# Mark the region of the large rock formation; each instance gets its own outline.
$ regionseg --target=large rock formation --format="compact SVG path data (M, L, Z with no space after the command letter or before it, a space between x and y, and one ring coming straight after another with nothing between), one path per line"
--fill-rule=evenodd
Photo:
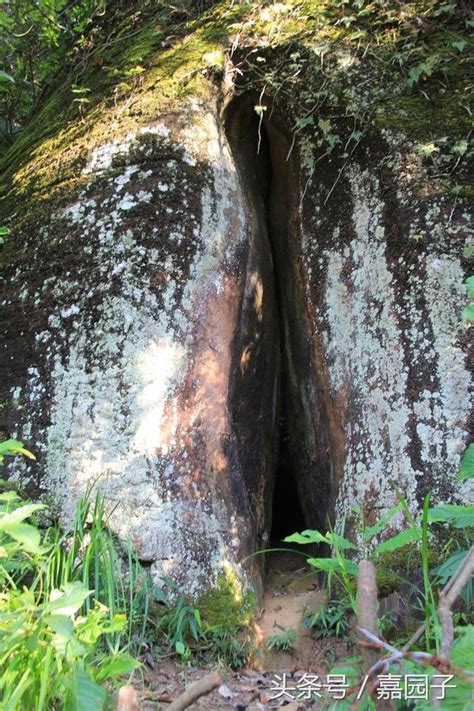
M467 433L469 379L463 349L463 257L468 221L464 200L425 173L419 136L405 137L383 103L361 128L359 119L375 96L357 95L361 72L376 72L353 47L328 49L324 73L316 28L309 44L261 47L261 36L248 38L246 50L223 59L222 48L232 43L219 31L209 48L210 17L171 50L152 51L146 82L120 102L109 86L97 88L97 100L83 121L70 114L51 124L51 118L72 96L62 87L7 157L6 176L11 182L4 207L13 230L6 248L7 293L3 305L4 354L1 374L8 434L22 439L38 456L37 464L15 460L8 474L29 484L30 492L49 495L65 517L92 483L102 491L113 513L112 524L122 540L131 539L142 561L150 563L157 578L164 573L179 580L195 596L222 575L261 588L261 557L246 559L269 540L281 415L289 427L285 455L291 464L306 525L324 527L328 519L348 518L357 503L370 523L394 503L399 488L415 512L430 489L436 502L468 498L470 492L455 479ZM371 80L378 92L383 78Z

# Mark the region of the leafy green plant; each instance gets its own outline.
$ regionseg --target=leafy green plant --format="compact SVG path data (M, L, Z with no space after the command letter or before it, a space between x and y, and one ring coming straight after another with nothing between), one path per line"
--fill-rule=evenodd
M444 563L434 568L430 573L438 580L440 584L445 585L462 563L470 550L467 548L461 548L452 553L446 560ZM474 597L474 580L471 578L466 584L461 594L467 608L471 610Z
M287 629L289 630L284 630L281 634L277 634L269 637L267 641L267 645L268 649L272 650L273 649L281 651L288 651L294 648L296 640L297 631L293 629Z
M127 613L127 625L106 638L111 649L140 649L145 637L148 612L153 593L151 581L129 544L126 551L126 562L117 553L117 545L108 523L111 514L107 512L103 498L98 492L92 500L88 490L84 498L79 500L71 527L64 532L57 527L50 527L44 540L50 545L50 554L40 572L41 584L46 591L73 582L81 582L93 595L84 601L84 612L88 613L93 606L93 599L98 600L107 607L110 620L118 613Z
M101 643L103 639L122 630L127 622L124 614L110 614L108 608L97 601L90 603L85 614L81 614L93 593L81 581L68 582L58 588L42 586L50 557L50 547L44 544L39 530L32 517L45 506L39 504L23 503L15 492L4 492L0 497L0 697L2 707L10 709L30 708L38 711L68 708L84 711L88 709L104 709L108 693L100 684L116 680L118 675L130 672L140 664L126 653L107 651Z
M8 439L0 442L0 465L2 465L4 461L5 456L15 456L21 454L31 459L35 460L37 458L30 452L24 448L23 443L17 440L13 439Z
M200 650L203 652L205 660L235 670L239 669L245 665L253 649L250 639L239 630L231 631L227 629L216 628L212 630L204 629L203 631L207 642L203 642L200 646Z
M307 559L307 563L318 570L328 574L328 586L331 591L332 579L336 579L342 586L349 599L355 612L356 608L356 601L354 591L353 579L357 575L358 569L356 563L344 556L344 550L357 550L356 546L341 534L330 531L324 535L320 532L316 530L305 530L301 534L297 533L287 536L283 541L288 542L302 544L324 544L329 545L332 549L334 554L334 558L322 557L311 557Z
M405 500L400 497L400 501L388 511L372 526L365 526L362 517L359 531L363 548L363 555L376 562L382 554L393 552L410 544L418 547L421 563L423 589L420 594L425 617L426 631L425 636L427 651L439 641L439 623L434 588L433 571L430 572L430 550L431 524L447 524L458 529L474 526L474 506L468 506L449 504L430 508L430 495L424 501L422 516L419 522L414 519ZM318 530L307 530L284 538L287 542L303 544L325 544L330 546L333 553L332 558L307 558L308 564L315 568L328 574L328 587L331 592L335 580L339 584L347 598L353 611L357 615L357 603L355 597L355 584L358 573L358 567L355 561L345 556L345 551L354 551L358 548L341 533L330 531L324 535ZM403 513L408 525L406 529L378 543L373 542L388 526L392 518L399 513ZM441 570L441 577L446 577L447 568Z
M321 638L342 637L346 634L350 626L349 622L352 609L350 605L341 600L336 600L330 602L327 606L321 605L319 611L304 618L304 625L313 629L314 635L317 639Z
M191 655L191 649L189 645L190 638L197 642L205 641L205 635L203 631L201 617L198 609L193 606L179 590L179 588L174 581L164 575L163 580L175 595L174 599L163 590L158 591L159 599L164 608L155 624L157 630L164 634L169 650L173 650L185 660L189 659Z
M98 33L98 27L86 40L86 36L92 28L90 24L92 18L104 12L105 4L100 0L82 0L78 2L65 3L61 0L15 0L15 3L3 3L0 9L0 99L0 113L11 133L14 126L23 125L28 118L37 99L45 85L60 69L66 57L82 59L91 51L92 37Z

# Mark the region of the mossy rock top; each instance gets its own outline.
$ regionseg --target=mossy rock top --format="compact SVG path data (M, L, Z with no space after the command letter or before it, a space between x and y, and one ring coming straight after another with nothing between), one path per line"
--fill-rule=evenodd
M94 148L106 139L111 141L155 120L159 115L183 106L189 98L205 100L225 76L243 88L252 88L264 103L275 94L292 106L295 138L325 142L334 153L344 152L332 127L321 123L342 107L351 119L355 133L364 133L371 124L405 135L418 144L431 172L461 191L468 182L469 132L472 110L472 81L469 77L470 16L458 6L436 0L420 0L402 5L394 1L340 3L334 0L270 3L222 2L188 22L178 21L163 11L151 12L148 3L137 3L138 28L134 27L129 9L113 14L110 38L96 45L84 65L68 67L68 74L39 107L33 121L7 153L3 162L4 183L3 220L23 220L22 202L68 194L81 185L81 171ZM89 89L85 106L78 100L77 87Z

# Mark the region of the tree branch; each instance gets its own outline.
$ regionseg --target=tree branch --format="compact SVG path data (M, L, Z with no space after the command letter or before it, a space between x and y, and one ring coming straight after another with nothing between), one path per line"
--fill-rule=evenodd
M211 692L216 688L222 684L222 677L219 671L214 671L187 687L183 693L168 707L168 711L182 711L188 707L199 698Z

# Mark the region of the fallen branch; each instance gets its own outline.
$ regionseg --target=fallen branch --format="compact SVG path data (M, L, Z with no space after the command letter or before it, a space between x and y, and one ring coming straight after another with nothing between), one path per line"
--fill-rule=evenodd
M361 633L369 640L369 643L363 642L358 642L364 646L369 646L373 649L384 650L388 652L375 663L368 671L366 676L370 677L381 672L385 673L390 665L393 663L399 664L401 659L407 659L411 661L433 667L441 673L445 674L450 673L474 684L474 672L469 670L454 666L449 659L440 656L436 654L424 652L415 652L399 650L370 632L362 628L358 628Z
M214 671L187 687L183 693L168 707L167 711L182 711L188 707L199 698L210 693L222 683L222 677L219 671Z

